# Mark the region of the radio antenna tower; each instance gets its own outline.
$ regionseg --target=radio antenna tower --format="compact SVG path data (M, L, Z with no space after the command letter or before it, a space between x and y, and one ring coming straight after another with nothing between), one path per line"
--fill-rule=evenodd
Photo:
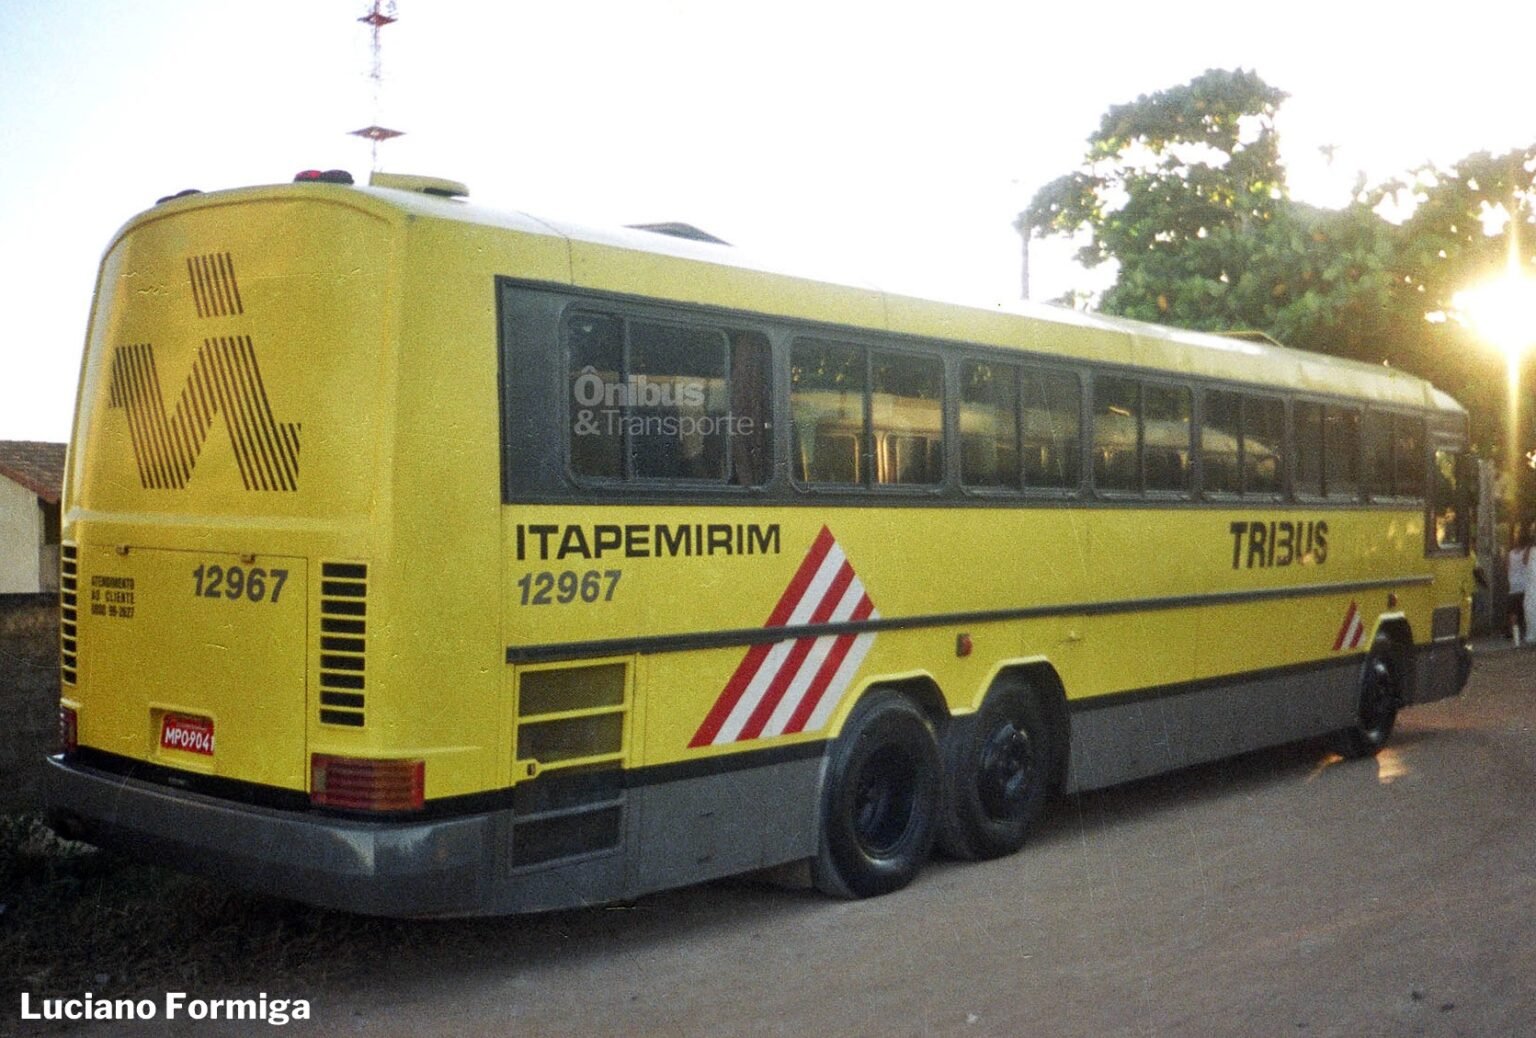
M380 142L403 135L403 131L389 129L379 124L383 78L382 67L381 29L398 21L395 0L373 0L369 10L356 20L371 27L371 42L372 62L370 75L373 90L374 124L358 130L351 131L350 135L362 137L371 141L371 169L376 172L379 168L378 149Z

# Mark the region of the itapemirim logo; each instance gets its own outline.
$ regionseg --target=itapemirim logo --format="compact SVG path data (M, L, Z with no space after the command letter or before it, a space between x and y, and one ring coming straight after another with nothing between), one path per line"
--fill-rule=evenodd
M168 415L156 364L154 346L144 343L116 347L111 362L109 408L124 410L142 486L147 489L184 489L197 463L216 415L222 417L246 490L297 492L300 423L276 421L249 336L205 338L172 413Z

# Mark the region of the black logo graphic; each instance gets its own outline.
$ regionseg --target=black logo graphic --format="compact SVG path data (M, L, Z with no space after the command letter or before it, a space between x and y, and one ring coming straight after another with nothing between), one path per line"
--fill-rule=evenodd
M172 412L168 415L156 366L154 348L149 344L122 345L113 352L109 406L126 410L132 444L142 484L146 489L183 489L193 471L216 415L222 416L247 491L297 491L300 424L275 420L249 336L206 338Z

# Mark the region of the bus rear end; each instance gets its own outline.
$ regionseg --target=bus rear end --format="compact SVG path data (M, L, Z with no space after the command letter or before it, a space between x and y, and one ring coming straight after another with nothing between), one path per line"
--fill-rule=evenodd
M398 215L359 192L325 185L302 185L176 199L129 222L103 259L81 377L66 485L61 610L61 752L47 769L50 818L67 834L276 890L332 901L366 870L389 870L388 857L359 836L369 822L315 824L315 808L387 817L422 806L422 762L403 756L334 753L363 731L368 714L369 559L384 528L388 494L379 491L392 430L389 386L393 382Z

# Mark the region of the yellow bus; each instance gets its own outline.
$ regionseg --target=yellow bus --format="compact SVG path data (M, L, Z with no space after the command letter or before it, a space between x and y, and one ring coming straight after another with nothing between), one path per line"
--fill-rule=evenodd
M398 917L520 912L609 901L734 873L806 861L817 887L837 896L883 895L910 882L935 850L968 859L1018 850L1046 799L1292 740L1331 735L1344 755L1371 755L1388 739L1399 707L1457 693L1466 681L1471 588L1466 412L1419 378L1245 339L1192 333L1041 306L984 310L809 279L752 262L727 245L641 229L594 230L476 207L454 181L376 173L366 187L334 171L291 184L171 197L127 223L105 251L86 344L64 495L61 748L48 767L49 818L65 834L311 903Z

